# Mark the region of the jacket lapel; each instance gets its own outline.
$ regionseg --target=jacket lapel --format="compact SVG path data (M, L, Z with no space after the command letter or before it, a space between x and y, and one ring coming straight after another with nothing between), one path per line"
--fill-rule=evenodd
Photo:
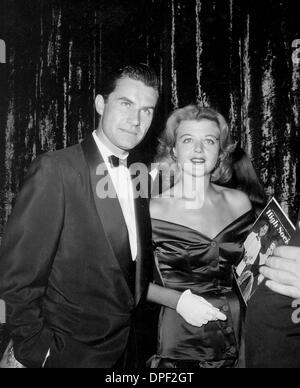
M134 186L135 208L137 231L137 245L138 249L137 251L136 270L135 293L135 301L137 306L148 288L150 280L152 282L153 272L153 262L154 264L152 245L152 232L149 209L149 198L142 198L136 186Z
M128 269L128 260L132 260L127 228L121 207L111 179L105 165L104 161L92 136L90 136L81 143L85 158L89 166L92 190L96 207L99 217L107 238L112 248L114 254L128 283L130 289L130 275ZM110 190L111 198L100 198L101 194L103 194L103 187L101 182L105 182L105 188ZM117 226L118 233L116 233L116 224Z

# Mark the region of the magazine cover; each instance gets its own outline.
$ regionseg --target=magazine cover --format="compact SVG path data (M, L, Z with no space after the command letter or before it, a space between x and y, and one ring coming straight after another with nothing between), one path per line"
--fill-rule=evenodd
M246 305L258 286L263 281L263 277L259 272L259 268L265 264L269 256L272 255L276 247L289 244L295 233L296 229L284 212L274 197L269 203L253 226L251 231L244 244L245 250L243 259L236 269L237 281Z

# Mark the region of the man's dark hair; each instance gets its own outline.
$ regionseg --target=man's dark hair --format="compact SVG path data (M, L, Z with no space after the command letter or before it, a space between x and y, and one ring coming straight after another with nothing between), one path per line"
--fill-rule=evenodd
M127 77L137 81L141 81L147 86L153 88L159 92L160 83L157 75L155 71L152 67L144 63L140 63L136 65L128 65L117 69L110 72L102 77L99 88L98 92L107 100L109 96L115 89L118 81Z

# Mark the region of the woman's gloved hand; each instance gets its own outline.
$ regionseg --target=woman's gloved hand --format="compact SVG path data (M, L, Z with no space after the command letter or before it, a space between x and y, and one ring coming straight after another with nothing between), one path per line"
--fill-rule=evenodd
M227 320L227 316L220 312L220 310L214 307L203 298L194 294L190 290L186 290L181 296L178 302L176 309L177 313L181 315L187 323L193 326L200 327L204 325L208 324L208 322L220 320L225 321Z

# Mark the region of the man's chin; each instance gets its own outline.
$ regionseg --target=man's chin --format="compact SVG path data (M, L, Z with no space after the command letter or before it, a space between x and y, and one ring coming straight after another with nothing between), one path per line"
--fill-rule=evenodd
M123 141L119 143L118 147L123 150L127 152L131 151L132 150L138 146L141 142L142 141Z
M138 144L119 144L118 147L120 149L123 151L128 152L132 151L135 147L137 147Z

